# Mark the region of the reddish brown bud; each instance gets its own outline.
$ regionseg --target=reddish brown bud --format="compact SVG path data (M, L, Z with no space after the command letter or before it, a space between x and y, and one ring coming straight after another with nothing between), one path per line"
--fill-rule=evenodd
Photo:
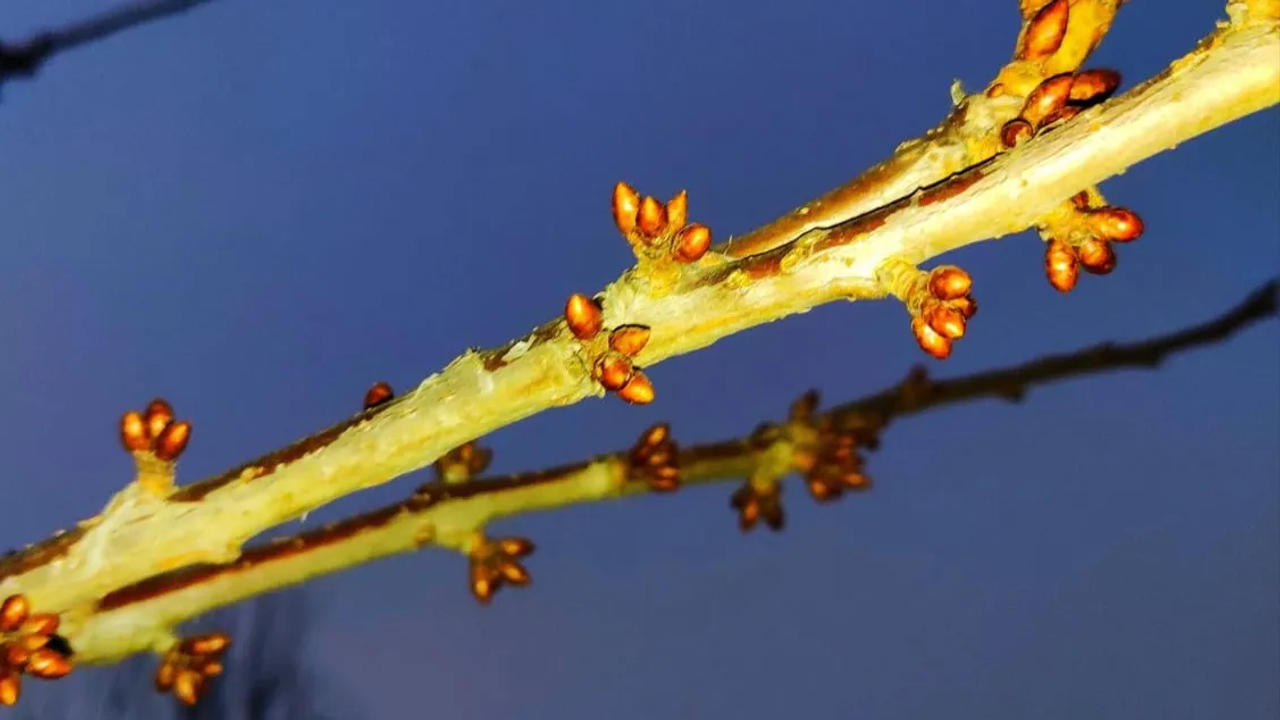
M176 678L178 668L175 663L167 660L162 662L157 670L154 680L155 689L159 692L168 692L172 687Z
M614 188L612 203L612 211L615 223L618 228L624 235L628 234L635 228L640 204L640 199L636 190L626 183L619 181Z
M694 262L701 258L708 250L712 242L712 235L710 229L704 225L696 223L684 227L676 236L674 251L678 259L687 262Z
M650 328L642 325L624 325L616 328L610 333L609 344L612 349L626 356L633 356L639 353L647 343L651 334Z
M684 226L687 220L688 208L688 198L687 191L682 190L666 203L666 209L667 225L673 228L680 228Z
M820 396L817 390L809 390L794 402L789 409L789 421L807 424L811 424L815 413L820 401Z
M1137 214L1127 209L1118 207L1106 207L1091 211L1087 215L1088 225L1095 234L1106 239L1119 242L1128 242L1136 239L1144 232L1144 223Z
M595 336L600 330L602 326L602 317L600 308L593 299L579 293L575 293L568 298L564 313L565 319L572 333L580 340L587 340Z
M1069 15L1069 0L1053 0L1040 9L1029 21L1022 39L1022 44L1017 54L1017 59L1037 62L1050 56L1059 49L1067 30Z
M1114 269L1116 262L1116 256L1108 241L1097 238L1088 238L1081 243L1077 249L1081 265L1089 272L1095 274L1108 274Z
M4 645L3 662L20 671L25 668L30 656L30 651L25 648L21 642L11 642Z
M597 361L595 367L595 375L605 389L612 392L621 390L631 378L634 371L634 366L627 358L614 354L606 354Z
M972 279L966 271L954 266L941 266L933 270L930 274L928 286L930 292L934 297L944 300L952 300L963 297L969 293L972 286Z
M180 646L180 652L191 655L212 655L224 652L229 646L231 641L230 636L225 633L217 632L185 639Z
M370 387L366 393L363 400L363 408L367 410L380 405L391 400L394 396L394 392L391 386L387 382L379 381Z
M1072 73L1064 73L1047 78L1029 94L1020 115L1036 129L1056 119L1066 104L1073 80Z
M630 379L618 392L618 396L628 403L637 404L647 404L653 401L655 397L655 391L650 381L643 372L636 370Z
M1120 83L1121 78L1119 73L1110 69L1099 68L1082 71L1076 74L1069 92L1069 99L1074 102L1090 104L1103 101L1114 92Z
M957 298L950 303L953 307L960 311L966 319L970 319L976 314L978 307L977 302L971 297L967 297Z
M1083 190L1071 197L1070 200L1075 208L1083 211L1088 209L1090 205L1090 198L1088 190Z
M0 606L0 631L11 632L18 629L27 618L30 611L30 605L24 595L16 594L6 598Z
M15 670L9 670L0 675L0 704L7 706L11 706L15 705L19 698L21 689L20 676Z
M56 613L34 613L22 624L21 628L22 632L29 633L51 634L56 632L60 624L60 618Z
M919 345L925 352L938 359L944 359L948 357L951 351L951 341L937 332L921 317L915 317L912 321L912 331Z
M134 411L128 411L122 416L120 422L120 436L121 442L125 449L130 452L141 451L148 449L150 440L146 424L141 413Z
M53 679L62 677L70 673L73 667L70 661L54 650L46 648L42 648L31 653L25 671L34 676L44 679Z
M522 537L508 537L500 539L497 543L499 550L504 554L513 557L522 557L531 554L536 548L535 544L530 540Z
M491 601L492 597L498 586L495 578L487 568L478 565L471 568L471 591L476 600L482 604L487 604Z
M190 439L191 427L190 423L183 421L169 423L162 431L156 439L155 446L155 454L160 460L171 461L176 460L185 449Z
M48 645L50 639L49 635L41 634L28 634L24 635L17 641L25 651L32 652L38 650Z
M966 325L964 316L959 310L943 305L938 305L930 309L926 314L926 319L932 329L947 339L954 340L963 337Z
M658 236L667 225L667 214L663 205L655 198L651 196L646 196L641 200L637 220L637 227L641 233L650 238Z
M1047 277L1050 283L1054 288L1063 293L1070 292L1074 287L1078 279L1079 267L1076 251L1066 243L1055 238L1047 244L1045 258L1045 268Z
M530 582L531 577L527 570L517 562L511 561L506 561L499 564L498 569L502 576L503 580L514 585L526 585Z
M1007 122L1002 126L1001 133L1001 141L1007 147L1013 147L1030 138L1034 134L1034 130L1031 124L1027 120L1020 118L1016 118Z
M197 703L204 689L204 677L198 672L191 670L182 670L177 673L173 687L173 693L181 702L189 706L193 706Z
M144 414L144 418L150 438L157 438L164 429L174 418L174 412L169 403L162 398L155 398L147 407Z

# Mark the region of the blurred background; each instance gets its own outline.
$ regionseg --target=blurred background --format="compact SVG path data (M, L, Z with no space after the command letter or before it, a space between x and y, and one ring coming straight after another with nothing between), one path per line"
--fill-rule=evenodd
M115 436L118 414L164 394L196 428L179 479L199 479L350 415L374 379L408 389L468 346L496 346L556 314L570 291L596 291L631 261L608 216L610 188L620 178L662 198L688 187L692 218L737 235L850 178L944 117L952 79L980 88L1009 56L1020 23L1015 1L999 2L388 2L224 0L53 58L34 80L6 82L0 102L0 544L17 547L94 513L132 474ZM1280 710L1280 328L1273 319L1223 344L1178 356L1154 372L1123 371L1050 386L1017 406L988 400L917 416L892 427L868 465L875 489L818 509L797 484L786 487L788 529L739 534L726 485L517 518L493 529L534 539L533 584L477 607L467 590L465 558L437 550L380 561L198 624L237 632L219 716L512 718L805 717L1274 718ZM1103 341L1141 338L1216 316L1280 269L1280 114L1273 108L1183 145L1102 186L1110 199L1143 215L1147 235L1121 250L1118 269L1061 297L1042 277L1042 244L1029 232L947 256L973 274L982 311L949 361L934 363L917 350L900 304L832 305L736 336L652 369L659 400L641 409L606 398L547 413L487 437L498 472L533 469L628 445L646 424L669 419L683 444L743 434L813 386L835 403L884 388L922 361L943 378ZM1129 4L1091 64L1119 68L1130 86L1189 49L1224 13L1216 1ZM30 717L155 717L173 702L149 692L150 658L23 690ZM0 38L11 41L113 7L104 0L15 0L0 5ZM421 476L365 492L282 529L293 532L403 496ZM282 666L295 674L283 693L309 701L251 714L252 683ZM240 662L256 641L290 651L282 659ZM253 623L261 612L306 616L293 629Z

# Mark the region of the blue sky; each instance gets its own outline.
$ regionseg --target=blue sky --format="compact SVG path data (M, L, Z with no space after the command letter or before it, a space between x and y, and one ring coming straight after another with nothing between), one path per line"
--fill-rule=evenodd
M662 197L688 187L692 214L723 237L752 228L864 169L945 114L952 79L979 87L1009 55L1018 25L1016 2L429 3L226 0L54 59L35 81L6 84L0 108L0 452L6 501L0 541L17 546L93 513L131 474L113 430L118 413L163 393L197 426L180 472L194 481L348 415L375 378L410 387L467 346L496 346L555 314L570 291L599 289L630 261L606 210L618 178ZM1275 717L1280 676L1280 334L1273 320L1222 345L1176 358L1155 372L1122 372L1055 385L1014 406L988 400L897 424L871 459L874 491L822 509L789 486L786 533L739 535L723 487L513 519L494 530L535 538L534 585L477 608L465 589L465 561L438 550L390 560L313 583L304 592L316 615L311 658L356 709L371 717L521 718L798 717ZM1143 214L1148 234L1121 250L1118 270L1060 297L1041 276L1041 244L1029 233L968 248L946 259L971 270L982 311L938 376L976 371L1106 339L1136 338L1204 319L1229 306L1280 268L1280 115L1272 109L1188 143L1103 185L1110 198ZM835 402L882 388L921 361L900 306L886 302L823 307L653 368L659 401L639 409L606 398L547 413L491 436L498 471L535 468L626 445L647 423L666 418L684 443L742 434L812 386ZM1191 47L1221 13L1221 3L1130 3L1094 60L1138 81ZM10 39L109 7L105 1L47 0L0 6L0 37ZM413 487L413 477L315 513L301 528L389 500Z

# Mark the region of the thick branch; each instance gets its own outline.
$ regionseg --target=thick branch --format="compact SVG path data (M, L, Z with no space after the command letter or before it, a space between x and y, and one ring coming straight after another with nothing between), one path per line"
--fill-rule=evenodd
M621 451L569 467L532 474L480 479L458 484L434 483L409 499L314 531L248 549L237 561L221 565L200 565L154 577L107 595L86 614L69 618L63 625L80 662L108 662L135 652L166 647L172 640L172 627L207 611L318 576L433 544L465 551L474 534L493 519L646 493L651 487L632 474L629 452ZM1102 345L983 373L934 382L913 374L905 383L828 410L818 421L860 432L881 430L893 419L988 396L1018 401L1033 387L1128 367L1151 369L1175 353L1219 342L1276 312L1276 285L1274 281L1251 294L1242 304L1210 322L1140 342ZM741 438L683 449L679 454L680 480L685 486L749 478L764 465L791 472L803 452L792 435L779 433L766 443L755 433Z
M1280 68L1273 61L1280 49L1275 18L1251 18L1225 27L1159 77L965 173L848 222L809 233L767 253L736 260L712 252L671 280L634 267L599 295L607 328L635 322L652 328L652 338L636 358L643 366L695 350L730 334L835 300L882 297L877 270L889 260L922 261L966 244L1026 228L1064 198L1147 157L1222 124L1280 101ZM466 353L411 392L297 444L164 498L140 491L137 482L119 493L103 513L70 532L0 563L0 595L21 591L37 606L52 612L90 606L97 597L166 570L200 562L232 562L247 538L337 498L427 465L449 449L552 406L569 404L602 391L592 379L582 345L558 318L502 349Z

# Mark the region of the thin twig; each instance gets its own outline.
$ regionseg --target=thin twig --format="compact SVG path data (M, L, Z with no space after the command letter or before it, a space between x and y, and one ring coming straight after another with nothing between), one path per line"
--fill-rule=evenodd
M194 7L208 3L213 0L159 0L150 2L135 2L106 12L94 17L53 30L41 32L27 40L11 43L0 42L0 84L8 77L28 77L34 75L50 57L61 52L106 38L124 30L182 13Z

